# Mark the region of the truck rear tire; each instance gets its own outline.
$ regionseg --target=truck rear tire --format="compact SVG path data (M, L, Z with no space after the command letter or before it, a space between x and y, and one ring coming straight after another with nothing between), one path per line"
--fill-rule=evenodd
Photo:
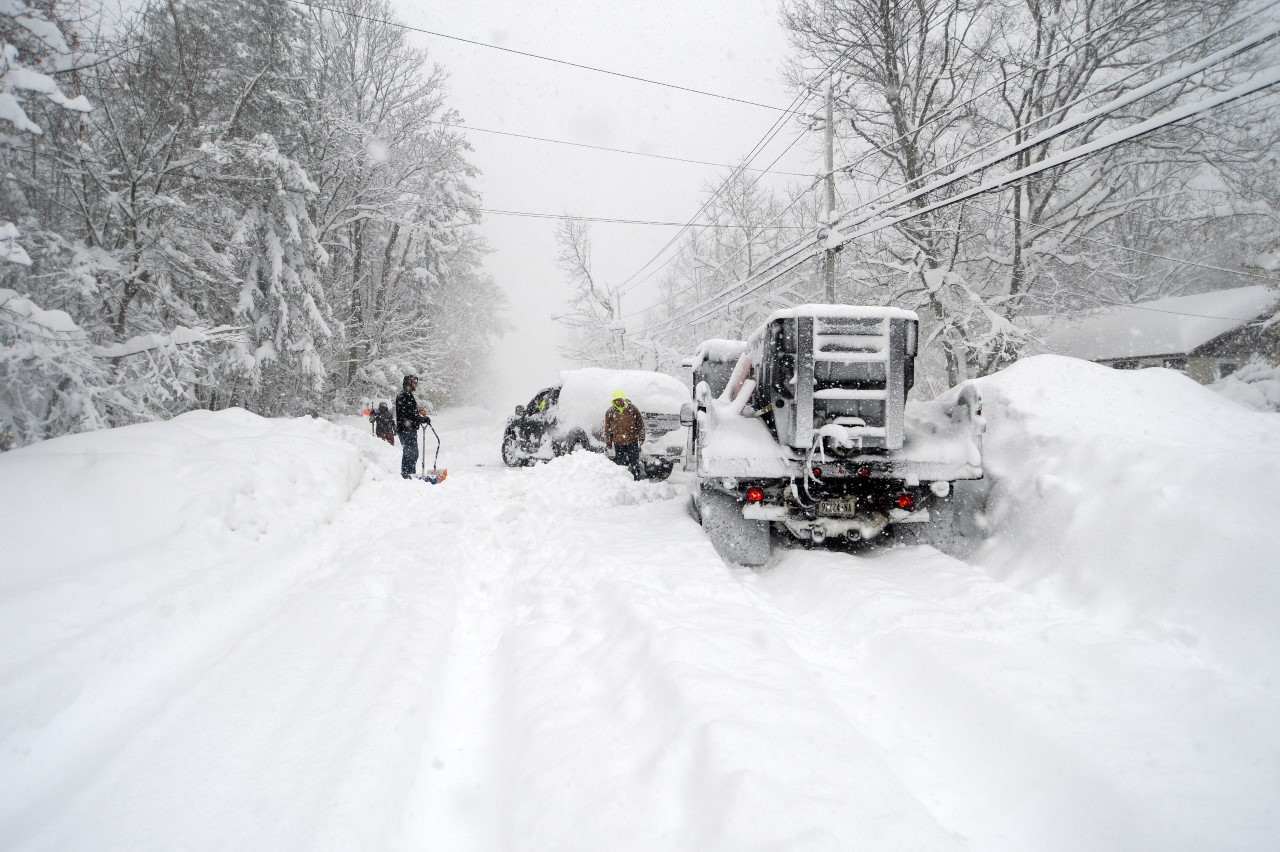
M769 521L748 520L742 516L742 504L734 497L712 488L700 485L700 498L698 508L702 525L718 554L727 561L747 567L757 567L765 565L769 559L771 547Z

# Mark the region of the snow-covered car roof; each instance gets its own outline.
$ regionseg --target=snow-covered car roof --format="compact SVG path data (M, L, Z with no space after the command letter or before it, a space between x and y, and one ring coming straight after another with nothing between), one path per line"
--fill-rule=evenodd
M637 370L612 370L597 368L586 368L561 372L561 388L557 405L560 425L577 425L585 428L601 421L616 391L621 390L642 412L654 414L679 414L682 405L691 401L690 391L681 381L667 374Z

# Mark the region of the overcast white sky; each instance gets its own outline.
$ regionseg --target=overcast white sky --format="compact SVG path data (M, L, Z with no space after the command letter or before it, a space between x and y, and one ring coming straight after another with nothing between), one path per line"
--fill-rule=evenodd
M641 3L602 3L597 0L558 0L548 3L517 3L510 0L394 0L402 21L408 25L778 106L791 102L780 73L788 48L775 0L647 0ZM450 73L450 103L471 126L722 163L737 163L772 125L777 112L585 71L417 33L409 35ZM475 163L483 172L478 184L486 208L636 219L687 222L702 202L704 186L724 173L714 168L476 133L469 134ZM505 406L523 402L567 365L555 351L559 330L550 317L564 307L567 290L555 265L555 221L487 215L482 229L494 251L485 266L509 295L515 331L497 346L492 404ZM617 283L631 276L673 235L675 228L596 223L592 227L595 272L600 280ZM800 143L777 167L806 173L816 167L817 138ZM624 298L624 314L654 302L656 277ZM801 132L791 123L754 164L763 167ZM779 188L792 178L769 176L765 179Z

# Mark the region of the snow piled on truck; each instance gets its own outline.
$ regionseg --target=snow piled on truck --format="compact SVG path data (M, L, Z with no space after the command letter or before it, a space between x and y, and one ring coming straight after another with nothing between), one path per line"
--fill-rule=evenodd
M981 381L988 427L984 447L989 496L989 539L970 559L1003 581L1047 595L1116 625L1195 648L1223 664L1280 679L1280 526L1276 519L1280 501L1280 415L1249 412L1172 370L1119 371L1072 358L1047 355L1030 358Z

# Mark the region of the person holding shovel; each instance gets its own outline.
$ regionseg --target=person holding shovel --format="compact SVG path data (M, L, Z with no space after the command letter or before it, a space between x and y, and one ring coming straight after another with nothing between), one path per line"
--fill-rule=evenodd
M419 454L418 437L418 430L421 425L431 426L431 420L424 408L419 407L414 395L419 383L417 375L407 375L403 378L402 390L395 400L395 429L403 450L401 469L402 478L408 479L413 477Z

